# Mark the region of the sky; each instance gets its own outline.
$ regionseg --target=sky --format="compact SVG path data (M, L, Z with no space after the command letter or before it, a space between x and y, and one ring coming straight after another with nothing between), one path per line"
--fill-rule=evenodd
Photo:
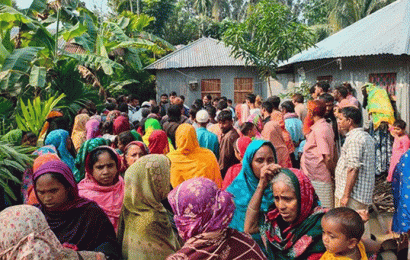
M87 8L91 10L95 10L94 6L98 7L97 8L97 9L101 9L104 13L107 12L108 12L107 1L108 0L83 0L81 1L85 2ZM18 6L23 9L27 8L31 5L32 1L33 0L15 0ZM52 0L48 0L50 1Z

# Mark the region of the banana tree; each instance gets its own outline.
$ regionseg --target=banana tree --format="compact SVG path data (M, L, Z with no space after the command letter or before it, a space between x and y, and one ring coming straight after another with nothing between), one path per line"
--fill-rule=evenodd
M16 176L16 172L24 172L28 166L32 164L33 160L29 154L35 149L31 147L14 146L1 142L0 143L0 190L4 190L5 194L6 194L5 198L9 204L12 201L10 200L17 201L17 196L10 187L20 183L22 182Z
M23 100L20 100L21 112L16 115L16 119L18 128L24 131L30 131L38 136L46 120L48 115L52 110L59 102L61 100L65 97L65 94L62 94L58 96L53 96L46 100L41 100L40 97L36 97L33 101L28 100L26 105Z

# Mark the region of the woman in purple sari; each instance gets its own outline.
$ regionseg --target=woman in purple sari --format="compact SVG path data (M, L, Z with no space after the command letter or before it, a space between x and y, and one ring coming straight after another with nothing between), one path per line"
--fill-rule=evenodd
M176 253L167 257L167 260L206 259L252 259L256 260L267 259L251 236L227 227L232 219L235 208L231 193L218 189L215 183L207 178L200 177L190 179L182 183L169 193L168 198L175 215L174 218L179 234L185 242L184 246Z
M109 258L115 259L119 259L121 254L119 246L116 241L116 237L113 226L104 212L95 202L79 196L78 192L78 188L73 175L69 167L63 161L52 161L44 164L34 173L33 180L35 193L40 204L35 205L43 212L50 227L62 244L66 243L79 250L102 252Z

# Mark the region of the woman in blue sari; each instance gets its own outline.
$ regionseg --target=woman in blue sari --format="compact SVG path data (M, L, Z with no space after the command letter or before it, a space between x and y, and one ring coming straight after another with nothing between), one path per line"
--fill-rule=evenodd
M394 201L395 212L393 218L392 231L398 233L407 233L410 229L410 165L410 150L408 150L401 158L394 171L393 176L392 184Z
M69 167L71 171L75 171L76 170L75 163L73 155L70 151L73 147L73 145L68 131L62 129L58 129L50 132L47 136L45 140L45 145L52 145L57 149L59 157L60 157L62 161L66 163ZM73 151L74 155L75 157L75 151L74 153Z
M236 207L233 218L229 226L239 231L244 232L244 225L247 208L250 201L256 189L259 182L258 175L256 167L252 167L263 157L267 157L265 159L271 163L277 163L277 159L275 149L271 142L263 140L255 140L247 147L242 163L242 169L238 175L227 189L227 191L233 194ZM259 214L262 216L266 213L273 202L273 194L271 189L266 189L262 199L260 210L262 214ZM251 235L261 248L264 248L261 238L259 234ZM265 156L261 155L260 157L257 155L258 151L263 152L265 149Z

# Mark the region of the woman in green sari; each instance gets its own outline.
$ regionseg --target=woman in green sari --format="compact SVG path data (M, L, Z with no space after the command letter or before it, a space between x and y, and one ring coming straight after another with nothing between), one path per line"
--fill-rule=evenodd
M272 165L268 165L262 168L258 186L248 206L245 222L245 232L253 234L260 232L267 253L268 259L286 259L311 260L320 259L326 250L322 241L322 235L321 220L326 210L319 206L319 200L309 179L300 170L294 169L290 170ZM264 217L259 214L259 209L264 191L272 187L274 198L274 203Z
M162 200L166 199L170 189L170 161L165 155L147 155L142 157L129 167L125 173L125 189L124 202L121 213L118 234L119 243L121 244L123 257L124 259L143 260L163 260L169 255L175 253L180 247L177 234L172 228L171 223L168 217L168 212L161 202Z

